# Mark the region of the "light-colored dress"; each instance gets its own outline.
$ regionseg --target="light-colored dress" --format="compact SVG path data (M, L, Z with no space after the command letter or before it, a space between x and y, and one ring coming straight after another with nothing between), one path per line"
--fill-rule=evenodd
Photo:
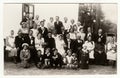
M8 53L9 58L10 57L15 56L17 56L17 49L15 47L14 40L15 42L15 37L13 36L8 36L7 39L6 50L10 51L10 53Z
M73 57L72 56L68 56L67 54L66 58L67 60L67 64L72 64Z
M56 42L56 48L57 48L59 53L63 56L63 55L65 52L64 47L65 43L64 40L57 39Z
M43 55L44 53L44 46L43 48L44 39L42 37L41 39L35 38L35 46L36 50L41 50L42 52Z
M79 32L78 31L77 36L81 36L81 38L84 42L85 36L87 34L84 33Z
M35 24L36 22L37 27L41 26L40 25L40 20L38 20L34 19Z
M33 31L33 35L36 39L37 38L38 30L36 29L30 29Z
M116 45L112 43L108 43L107 46L107 59L110 60L116 60L117 58L117 54L115 50L116 46Z
M64 22L63 24L65 28L65 30L69 30L70 28L70 26L67 21L67 23Z
M29 33L29 29L27 28L22 28L19 30L21 30L23 34L28 34Z
M71 39L75 40L76 38L76 34L74 33L69 33L70 35L70 39Z
M53 31L55 27L54 26L54 22L51 23L50 21L47 25L47 27L48 31L52 32Z
M89 57L90 59L94 59L94 51L95 45L94 41L90 41L89 43L89 41L85 41L85 43L83 45L87 46L87 50L89 51Z

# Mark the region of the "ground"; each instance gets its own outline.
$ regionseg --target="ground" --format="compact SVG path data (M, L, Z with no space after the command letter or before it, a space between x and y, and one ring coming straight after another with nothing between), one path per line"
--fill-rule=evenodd
M19 64L15 64L10 62L5 62L4 65L5 65L4 68L4 74L7 75L93 75L98 74L96 75L100 74L105 75L105 74L109 75L113 74L112 75L117 73L117 69L115 68L110 67L112 66L107 66L95 65L91 65L89 66L90 68L86 70L84 69L85 70L81 69L74 70L72 69L39 69L34 66L34 65L27 69L24 69L19 66Z

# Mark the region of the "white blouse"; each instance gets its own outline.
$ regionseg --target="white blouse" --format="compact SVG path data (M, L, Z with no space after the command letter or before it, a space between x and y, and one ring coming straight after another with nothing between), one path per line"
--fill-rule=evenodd
M70 35L70 39L76 39L76 34L74 33L69 33Z
M89 41L91 42L87 41L84 41L86 42L83 44L87 46L87 50L94 50L95 46L95 45L94 41Z
M41 39L35 38L35 45L36 49L44 48L42 46L43 42L44 44L44 39L42 37Z
M71 64L73 59L73 58L74 57L70 56L67 55L66 57L68 64Z

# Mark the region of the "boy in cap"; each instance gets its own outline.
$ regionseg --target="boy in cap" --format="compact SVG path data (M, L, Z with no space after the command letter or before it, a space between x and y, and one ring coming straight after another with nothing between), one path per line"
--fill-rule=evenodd
M29 62L30 58L31 54L30 56L30 50L28 48L29 45L27 43L23 43L22 46L23 48L20 53L20 56L22 67L26 68L30 67Z

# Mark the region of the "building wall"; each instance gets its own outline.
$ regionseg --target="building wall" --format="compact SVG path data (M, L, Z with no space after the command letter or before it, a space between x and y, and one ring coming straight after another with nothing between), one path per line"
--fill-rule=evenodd
M47 23L47 20L48 22L50 17L54 17L55 19L55 16L59 16L61 21L63 21L64 16L65 17L68 17L68 21L72 20L70 19L75 19L76 22L78 19L78 4L35 4L35 15L39 15L40 16L40 20L45 19Z
M4 38L10 34L10 30L14 29L16 35L17 33L17 32L20 27L20 22L22 18L22 4L4 4L3 7L3 16L4 14L3 19L3 24L4 28L3 26L3 32Z

